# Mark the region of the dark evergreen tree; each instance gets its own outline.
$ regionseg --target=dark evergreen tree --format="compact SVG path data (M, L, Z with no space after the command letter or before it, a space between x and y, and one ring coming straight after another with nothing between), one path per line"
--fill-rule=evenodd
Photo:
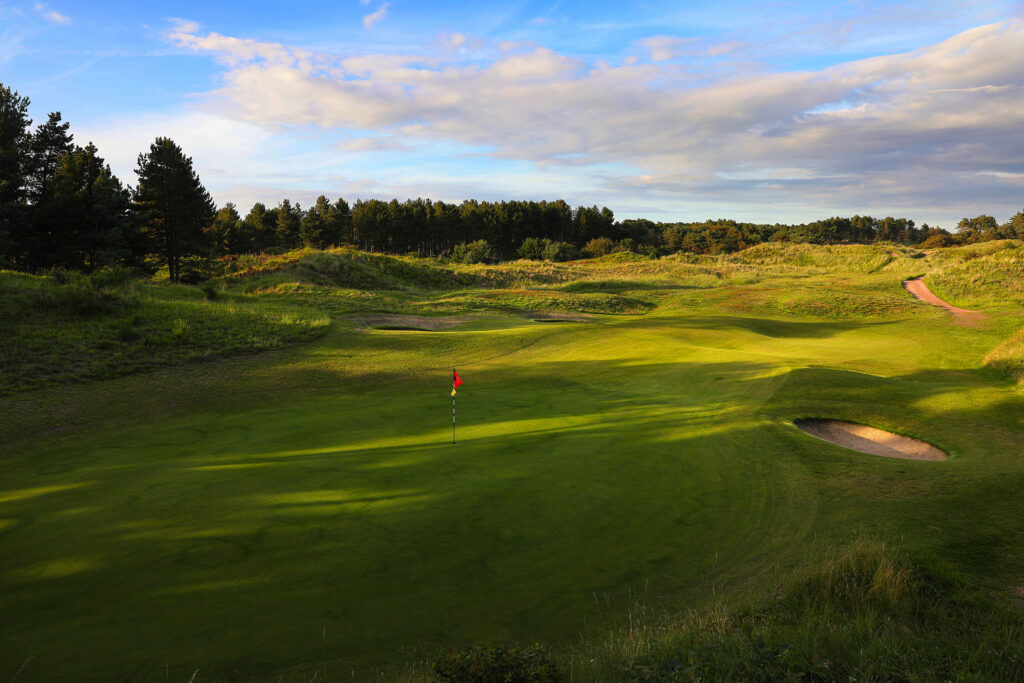
M327 233L331 238L333 244L338 245L352 242L352 213L348 203L342 198L340 198L332 205Z
M277 245L285 249L294 249L300 245L300 229L302 213L299 205L292 206L290 200L285 198L277 208L276 229Z
M180 282L182 257L201 253L204 245L204 229L214 217L215 205L192 166L192 162L172 140L160 137L152 144L148 153L140 154L136 171L140 182L133 196L133 207L142 233L148 237L152 248L168 266L170 279L175 282Z
M25 208L24 156L31 120L28 115L29 98L20 96L17 92L0 83L0 264L17 262L20 249L18 244L19 228L25 221Z
M228 201L215 215L212 222L206 231L211 252L214 257L230 253L242 253L247 251L247 241L241 227L241 220L234 204Z
M131 200L129 192L97 153L97 148L91 142L84 148L77 147L61 156L52 177L47 182L46 197L34 209L35 215L33 223L37 231L36 238L41 250L35 257L38 265L93 270L99 267L130 260L136 241L131 228L130 216Z
M299 231L302 242L305 246L322 249L332 244L327 232L331 211L330 201L322 194L310 209L306 211L302 218Z
M263 203L256 202L245 218L242 225L242 231L248 243L248 248L256 252L262 252L276 245L276 213L269 212Z
M49 113L48 120L29 135L25 163L25 173L26 193L30 203L37 204L45 202L49 196L53 180L62 156L74 150L73 137L69 132L70 123L62 121L62 116L60 112Z

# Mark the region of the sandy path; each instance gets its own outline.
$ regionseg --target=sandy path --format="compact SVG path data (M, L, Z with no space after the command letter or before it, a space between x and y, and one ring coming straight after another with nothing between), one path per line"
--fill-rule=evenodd
M947 453L925 442L864 425L834 420L795 420L794 425L812 436L855 451L881 456L905 459L938 461L947 459Z
M913 296L918 299L943 308L951 312L956 320L960 322L973 323L985 318L981 312L956 307L941 299L931 292L921 278L913 278L904 281L902 283L906 290Z

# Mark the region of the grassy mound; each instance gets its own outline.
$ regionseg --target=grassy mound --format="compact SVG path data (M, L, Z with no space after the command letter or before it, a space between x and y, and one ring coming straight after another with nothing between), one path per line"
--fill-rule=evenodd
M35 276L2 271L0 275L0 394L50 385L116 377L148 369L216 356L266 350L313 339L325 332L330 321L322 314L292 307L270 306L188 286L146 285L126 277L114 278L103 272L90 278L80 275Z
M272 259L261 269L240 271L228 279L240 281L247 292L287 282L296 282L320 286L366 290L442 289L481 284L480 278L423 261L387 255L362 252L352 249L337 249L328 251L306 251L283 255L278 261Z
M874 680L1019 680L1024 673L1024 622L1011 605L1001 605L969 591L966 580L940 561L917 562L880 544L861 543L840 557L826 562L785 587L780 586L743 609L718 608L690 613L653 626L641 620L629 630L615 635L604 647L576 660L574 668L583 669L582 680L630 679L640 681L814 680L827 681Z
M1020 384L1024 384L1024 330L1021 330L1011 338L998 346L986 355L985 360L986 366L993 368L1011 377Z
M848 272L868 273L877 270L890 262L893 257L884 247L873 245L840 245L828 246L766 242L735 253L723 259L729 263L752 265L763 267L770 267L775 270L790 268L823 272L840 270Z
M1024 307L1024 244L1018 240L1003 240L940 250L928 257L934 268L926 278L927 285L936 295L954 305L970 309L1019 308Z

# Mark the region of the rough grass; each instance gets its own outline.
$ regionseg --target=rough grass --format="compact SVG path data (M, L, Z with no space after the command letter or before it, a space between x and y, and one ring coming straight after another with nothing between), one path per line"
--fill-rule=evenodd
M1024 307L1024 243L1018 240L1003 240L939 250L928 257L929 273L926 278L929 288L940 297L955 305L966 308L1008 308L1019 309Z
M1024 384L1024 330L1021 330L1010 339L996 347L986 355L985 360L986 365L1003 373L1012 378L1020 384Z
M35 276L6 272L0 274L0 394L57 384L108 379L153 368L224 355L262 351L316 338L327 329L329 321L323 314L288 306L276 306L208 293L194 287L144 284L129 281L106 287L102 276L94 280L78 275L62 283L52 276Z
M771 589L742 608L722 604L657 620L638 613L628 628L612 634L602 645L574 656L571 666L577 680L695 681L772 680L1017 680L1024 676L1024 643L1021 618L1011 605L999 604L970 590L964 577L946 563L938 560L917 561L880 543L863 542Z

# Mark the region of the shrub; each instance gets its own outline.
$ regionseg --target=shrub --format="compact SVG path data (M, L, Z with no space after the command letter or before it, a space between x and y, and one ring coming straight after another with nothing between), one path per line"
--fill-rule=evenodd
M133 280L133 273L131 269L122 265L115 265L115 266L103 268L93 273L89 278L94 288L101 289L112 289L125 286Z
M575 247L568 243L544 239L543 258L550 261L561 262L567 261L577 257L577 253Z
M586 255L592 257L599 257L611 253L615 245L613 241L606 237L598 237L587 242L582 251Z
M493 250L486 240L479 240L469 243L462 243L455 246L452 250L451 257L454 261L467 264L486 263L496 262L497 258Z
M619 241L615 246L613 250L616 251L623 251L637 253L637 245L635 240L627 237Z
M923 249L930 249L950 246L953 242L951 235L941 234L935 234L930 236L918 246Z
M527 237L519 248L518 253L521 258L532 260L540 260L544 258L544 243L536 238L532 237Z
M536 644L529 646L476 646L459 650L447 650L434 662L433 670L439 680L454 683L541 683L560 681L565 679L543 646Z

